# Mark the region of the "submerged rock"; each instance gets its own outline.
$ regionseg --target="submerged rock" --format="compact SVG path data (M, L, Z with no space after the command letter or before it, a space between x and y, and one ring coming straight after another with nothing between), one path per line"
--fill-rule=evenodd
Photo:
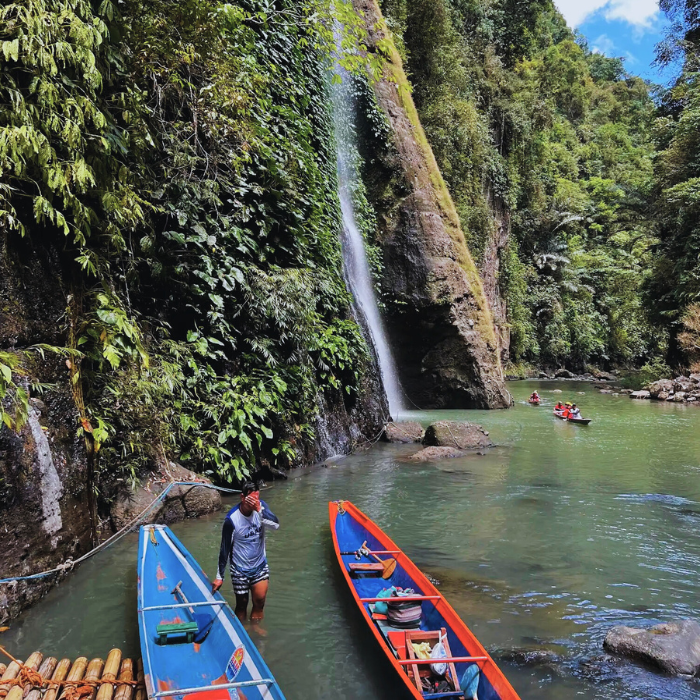
M562 657L553 650L539 647L531 648L499 649L491 653L500 660L520 666L531 667L556 664L562 662Z
M604 643L605 651L656 666L669 673L680 675L695 675L700 669L700 624L696 621L687 619L656 625L648 629L619 626L613 628L607 633Z
M437 446L431 446L423 449L408 458L410 461L423 462L462 457L466 454L461 450L453 447Z
M423 444L431 446L443 446L454 447L461 450L482 448L494 446L489 437L489 433L481 426L473 423L453 421L439 421L429 426L426 430L423 440Z
M399 443L407 443L420 442L423 435L423 429L420 423L411 421L405 422L391 422L386 425L384 429L383 439L388 442Z

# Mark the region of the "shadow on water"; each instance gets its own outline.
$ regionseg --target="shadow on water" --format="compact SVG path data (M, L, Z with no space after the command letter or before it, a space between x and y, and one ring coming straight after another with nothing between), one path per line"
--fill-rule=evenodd
M700 617L700 409L601 395L581 383L523 382L510 384L517 403L524 402L534 387L542 392L546 405L538 408L518 403L512 411L447 411L406 414L426 425L437 419L470 420L484 425L498 446L485 455L414 464L405 458L421 447L380 444L323 468L297 472L264 495L283 526L267 539L271 578L265 622L267 637L255 639L289 700L394 700L403 691L356 608L334 559L328 523L328 500L351 499L381 526L427 574L440 581L439 588L487 649L491 649L522 700L566 700L577 697L599 700L700 700L698 680L674 679L603 654L602 641L612 625L646 626L673 618ZM81 567L14 624L1 640L22 658L36 649L55 655L105 655L113 645L132 655L139 653L136 625L136 536L129 537ZM210 575L215 571L223 513L175 525L174 531ZM571 426L551 416L552 402L574 396L594 422L589 427ZM223 593L232 602L234 596L227 581Z

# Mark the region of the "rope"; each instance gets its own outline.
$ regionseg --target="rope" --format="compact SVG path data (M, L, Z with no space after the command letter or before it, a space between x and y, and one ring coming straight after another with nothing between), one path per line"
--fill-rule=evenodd
M41 676L37 671L27 666L10 654L5 647L0 645L0 652L18 665L20 670L18 676L13 679L4 680L0 689L0 698L4 698L8 694L10 687L18 685L24 687L28 685L40 688L47 687L65 687L66 689L62 697L68 700L77 700L90 694L102 684L108 683L114 686L125 685L135 687L145 687L143 681L135 680L105 679L92 679L55 681Z
M209 488L228 493L240 493L240 491L217 486L203 482L187 481L172 481L143 511L112 536L76 560L68 559L63 563L51 569L29 575L0 579L0 584L7 584L22 580L31 580L48 577L53 574L71 570L78 564L93 556L98 552L114 544L125 535L150 511L161 501L163 500L172 488L179 485L186 486L198 486Z

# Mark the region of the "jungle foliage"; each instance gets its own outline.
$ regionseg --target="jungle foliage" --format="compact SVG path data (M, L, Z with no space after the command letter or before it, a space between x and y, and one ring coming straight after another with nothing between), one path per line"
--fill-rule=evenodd
M586 363L621 366L642 364L665 350L666 329L651 322L642 292L652 269L652 249L657 242L654 216L649 205L654 187L654 123L656 112L647 84L625 72L622 60L591 53L582 37L572 34L550 0L523 2L516 0L384 0L383 8L403 50L421 120L456 203L472 253L482 267L495 257L499 260L499 288L507 303L511 361L582 369ZM511 228L508 244L492 256L498 219Z
M326 60L333 40L331 5L321 2L246 0L232 4L202 0L132 0L97 4L82 0L22 0L4 5L0 15L0 226L14 235L33 235L60 251L65 277L72 285L66 316L71 375L84 433L104 472L136 471L157 452L231 480L249 473L261 458L284 465L298 458L311 438L320 392L334 393L351 408L366 365L367 347L350 311L350 299L342 277L334 155L327 99ZM15 408L1 415L8 426L20 419L25 389L17 383L18 355L0 354L0 392ZM348 26L344 41L357 45L359 21L346 5L335 1L332 13Z

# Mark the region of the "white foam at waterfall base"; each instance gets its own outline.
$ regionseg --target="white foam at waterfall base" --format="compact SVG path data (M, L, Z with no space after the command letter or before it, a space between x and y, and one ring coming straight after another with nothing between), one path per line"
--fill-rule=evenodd
M377 357L383 385L387 396L391 416L395 418L403 411L403 397L394 360L378 307L366 254L363 236L357 224L352 195L353 190L357 183L356 163L358 158L354 126L354 109L350 88L350 78L342 68L336 64L336 73L342 80L332 86L332 102L337 154L337 178L343 225L342 248L344 264L344 273L349 287L354 296L357 312L365 319Z

